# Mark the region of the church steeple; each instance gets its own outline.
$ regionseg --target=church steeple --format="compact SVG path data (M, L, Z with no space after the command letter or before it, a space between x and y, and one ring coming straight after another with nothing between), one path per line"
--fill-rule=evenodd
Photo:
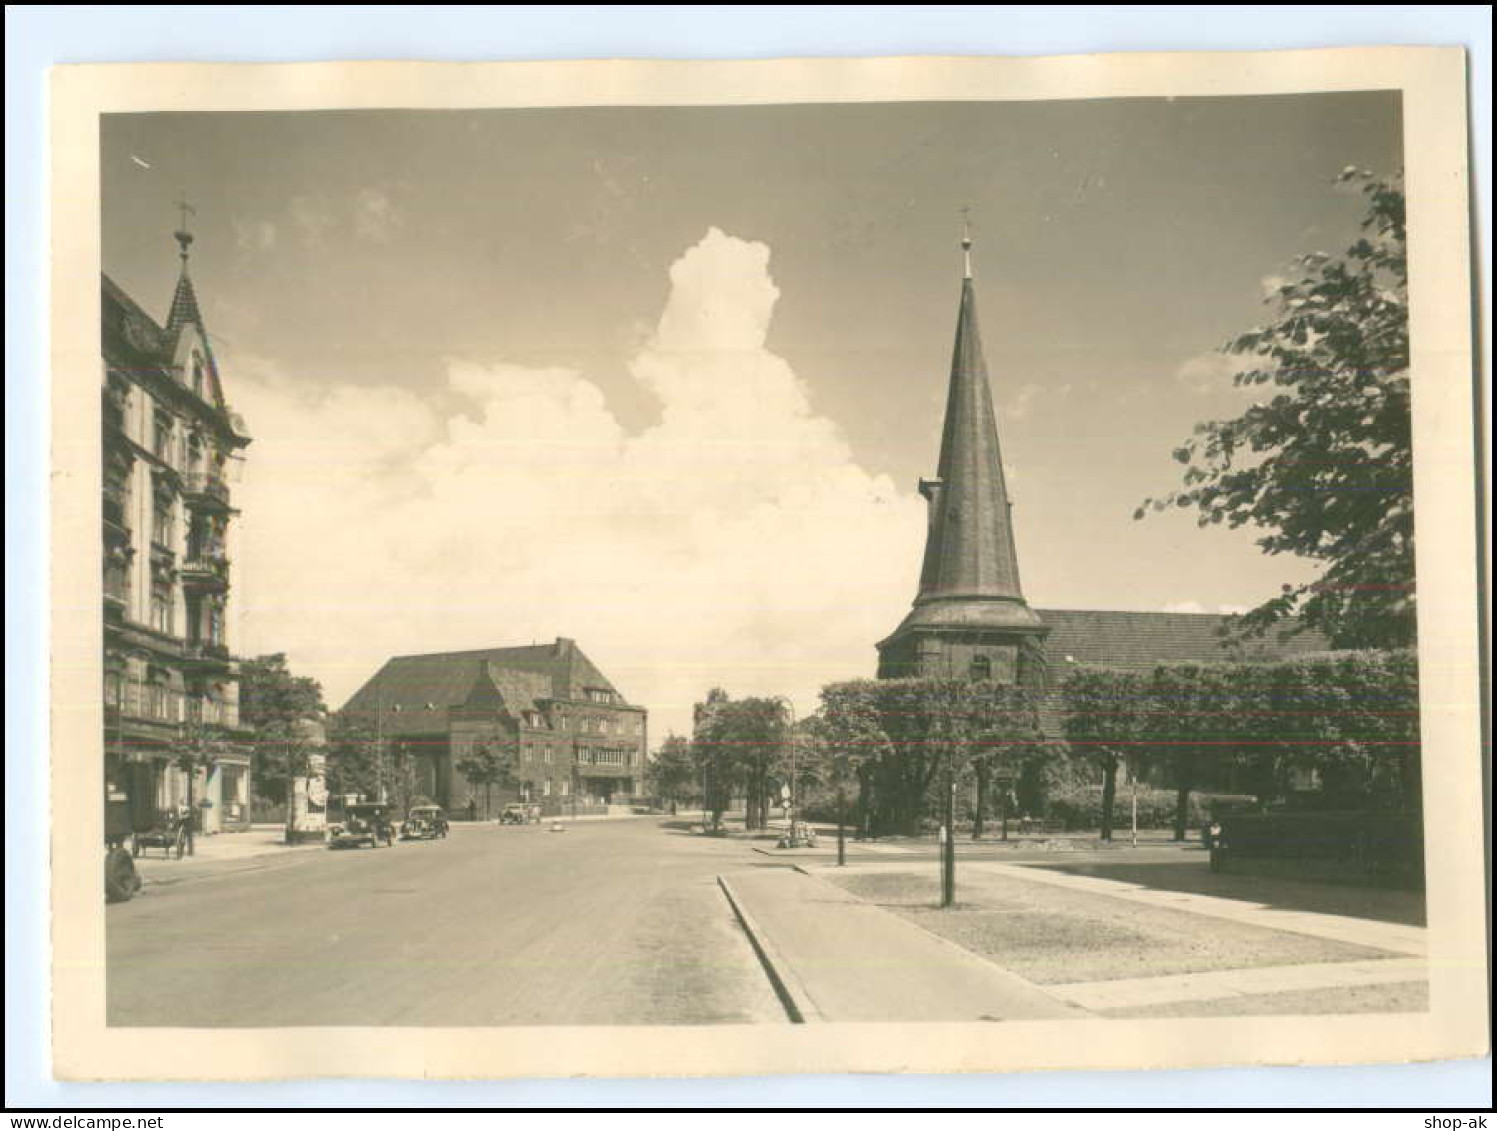
M963 231L964 274L950 373L946 412L936 480L921 482L931 511L918 600L923 601L944 597L988 597L1022 601L1008 498L988 376L979 331L970 255L972 241L969 232Z
M194 240L188 224L188 217L196 211L187 201L184 193L183 198L176 203L182 215L179 226L173 234L179 246L180 272L169 313L166 328L170 335L176 335L184 325L192 324L202 330L202 317L188 269L190 247Z
M962 241L964 273L949 379L947 405L936 478L919 482L928 506L927 538L918 592L912 610L892 636L880 644L880 675L935 674L965 675L968 660L983 670L1013 670L1018 662L993 665L993 652L1007 652L1025 636L1043 635L1047 630L1022 595L1012 522L992 398L978 325L971 253L973 242L965 220Z

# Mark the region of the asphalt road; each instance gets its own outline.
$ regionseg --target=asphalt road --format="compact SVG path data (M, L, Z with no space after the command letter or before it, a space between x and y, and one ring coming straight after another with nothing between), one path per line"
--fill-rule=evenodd
M743 932L714 881L719 870L745 865L743 845L687 834L661 819L573 823L564 834L539 826L456 829L448 840L398 844L393 848L301 852L258 868L149 887L136 900L107 909L107 1000L110 1025L214 1027L379 1025L650 1024L784 1022L786 1018Z

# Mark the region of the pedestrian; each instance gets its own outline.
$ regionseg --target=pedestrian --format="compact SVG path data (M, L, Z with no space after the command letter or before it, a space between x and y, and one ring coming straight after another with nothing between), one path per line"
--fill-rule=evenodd
M477 807L476 797L470 794L467 804L467 812L469 822L476 821Z

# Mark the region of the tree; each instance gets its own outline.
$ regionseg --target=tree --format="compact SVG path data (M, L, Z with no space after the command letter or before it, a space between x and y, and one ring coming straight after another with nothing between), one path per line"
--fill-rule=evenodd
M829 684L821 689L821 731L830 764L830 775L837 794L840 815L848 783L854 781L858 784L858 827L865 836L869 831L873 813L874 765L891 754L891 744L882 727L879 706L879 682L866 679Z
M302 755L295 740L295 723L302 719L320 717L325 711L321 686L314 678L294 675L288 668L285 655L277 653L244 660L240 664L240 717L242 722L256 731L255 762L252 778L256 794L269 801L280 802L288 798L293 778L305 775L305 769L294 764Z
M717 740L718 717L731 700L727 691L719 687L709 690L704 701L695 704L693 713L694 725L692 744L693 763L702 783L704 826L713 829L721 829L723 814L727 807L735 787L736 768L730 758L731 750Z
M1066 738L1075 750L1096 761L1104 773L1100 838L1105 841L1112 839L1118 768L1126 757L1137 750L1145 730L1146 711L1143 705L1147 687L1145 680L1135 673L1090 666L1078 666L1070 672L1063 686L1066 712L1064 726Z
M329 719L326 775L330 793L336 796L350 795L377 796L381 777L380 752L374 731L368 724L367 715L340 713Z
M1306 585L1288 586L1240 618L1240 629L1256 635L1297 616L1299 628L1319 629L1337 648L1410 648L1416 634L1405 200L1401 176L1383 179L1349 166L1336 181L1360 187L1368 205L1361 238L1337 258L1316 251L1294 261L1295 276L1268 296L1272 319L1226 343L1222 352L1243 358L1235 385L1273 387L1277 394L1255 404L1235 419L1203 422L1173 456L1185 466L1183 489L1140 505L1134 518L1172 506L1197 509L1200 524L1255 525L1263 532L1257 543L1268 554L1290 553L1325 564L1320 576Z
M491 792L494 785L510 786L514 783L516 762L514 751L507 746L501 746L485 741L477 741L464 756L456 761L455 766L472 785L483 785L485 820L491 815Z
M698 775L690 741L683 737L672 734L666 738L646 768L646 777L653 794L674 814L678 803L689 794Z
M724 692L721 699L709 700L710 708L700 713L694 742L700 759L705 762L715 795L713 804L716 817L720 821L721 806L734 786L742 788L746 801L745 827L750 830L767 828L767 795L772 771L787 742L789 722L785 704L777 699L753 697L732 701Z
M200 820L198 808L202 801L194 797L194 785L198 769L211 772L220 755L228 751L228 744L219 734L197 722L190 722L186 729L183 741L176 751L175 764L184 774L187 780L189 812L186 832L188 856L195 853L194 835Z
M972 744L969 759L977 787L972 833L974 840L983 836L985 813L994 781L1000 786L1004 816L1008 814L1008 799L1026 766L1046 756L1047 748L1039 722L1037 697L1027 687L1004 685L989 681L977 681L970 688L970 725Z

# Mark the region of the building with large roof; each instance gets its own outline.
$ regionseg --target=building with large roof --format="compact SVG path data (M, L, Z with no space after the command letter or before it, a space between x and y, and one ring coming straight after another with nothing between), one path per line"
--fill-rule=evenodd
M563 813L575 805L620 804L643 795L648 735L647 709L630 703L571 638L558 637L553 643L391 657L345 704L341 713L374 734L379 745L412 770L412 789L451 809L517 801L540 805L545 813ZM461 765L480 743L512 753L510 780L491 790L467 780Z
M1047 731L1058 737L1062 720L1058 691L1066 667L1083 664L1146 671L1163 662L1267 661L1328 648L1325 639L1312 631L1242 642L1225 631L1229 618L1218 614L1032 609L1024 598L990 385L978 325L969 234L962 241L965 263L937 475L918 484L928 506L927 538L918 588L910 613L878 647L880 679L912 675L987 678L1047 688L1042 720Z

